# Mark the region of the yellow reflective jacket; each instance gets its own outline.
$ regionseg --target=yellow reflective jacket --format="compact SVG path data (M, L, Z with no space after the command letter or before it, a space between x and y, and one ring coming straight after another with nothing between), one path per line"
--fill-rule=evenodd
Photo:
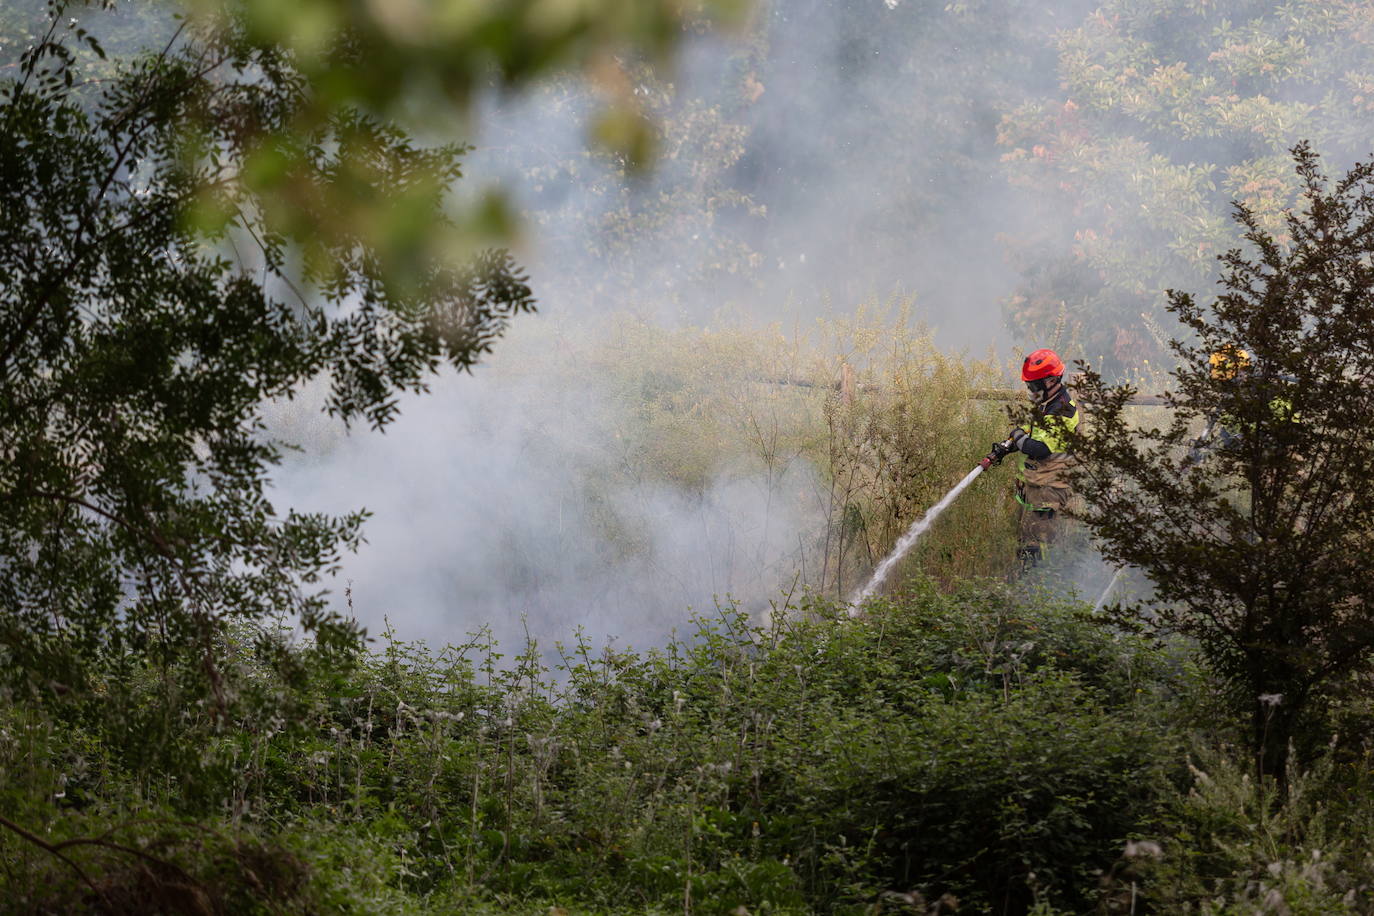
M1219 420L1208 426L1215 425L1215 430L1211 436L1211 441L1203 443L1202 448L1209 449L1218 446L1222 448L1236 448L1245 436L1245 425L1230 415L1221 415ZM1269 412L1277 424L1302 423L1302 418L1289 399L1282 397L1273 397L1269 403Z
M1017 475L1020 480L1027 481L1027 471L1032 472L1029 482L1038 485L1050 485L1060 483L1065 469L1073 462L1070 450L1069 435L1078 428L1081 414L1067 394L1042 408L1037 408L1027 440L1022 443ZM1062 485L1067 486L1067 481L1062 481Z

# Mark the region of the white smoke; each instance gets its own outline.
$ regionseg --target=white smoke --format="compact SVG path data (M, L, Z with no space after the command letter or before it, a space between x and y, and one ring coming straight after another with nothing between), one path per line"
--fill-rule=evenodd
M698 133L674 138L653 174L629 180L583 140L596 95L568 80L485 101L465 186L508 188L525 214L529 247L522 251L545 317L596 327L611 314L630 313L668 327L705 324L727 305L735 316L800 325L813 316L902 291L943 346L1002 353L1046 343L1009 339L1000 312L1021 277L1004 256L1003 234L1073 238L1075 216L1009 186L997 137L1001 115L1034 98L1063 103L1055 31L1076 27L1098 4L1002 1L926 4L881 0L758 0L756 27L745 35L692 37L673 72L654 82L632 72L636 93ZM769 500L770 477L734 472L701 489L623 476L597 416L636 409L619 393L547 365L502 363L516 351L499 342L492 372L439 382L431 395L405 400L401 420L382 437L362 433L335 443L323 457L294 460L279 480L282 500L303 508L371 508L367 547L346 565L358 614L374 631L387 615L404 635L447 640L483 623L511 636L525 614L533 632L566 637L580 623L594 635L651 643L720 596L738 591L757 601L791 581L820 520L796 501ZM1100 590L1112 573L1095 560L1080 582L1085 592ZM1160 136L1151 148L1188 162Z
M480 370L473 376L444 375L429 394L405 398L399 419L382 434L358 430L350 435L300 418L315 416L306 396L274 410L274 433L307 446L307 453L289 460L276 479L277 499L298 509L338 513L364 507L374 513L365 526L367 544L345 563L333 590L350 589L355 616L375 635L388 620L402 638L454 644L485 625L506 645L518 644L527 630L546 647L582 627L596 643L614 639L639 646L659 644L674 630L691 631L690 616L737 598L761 607L789 580L798 561L799 538L819 523L798 513L796 501L777 497L781 490L814 489L811 469L796 463L782 475L724 470L704 487L684 487L625 471L601 421L613 396L607 389L569 387L535 369L525 376Z

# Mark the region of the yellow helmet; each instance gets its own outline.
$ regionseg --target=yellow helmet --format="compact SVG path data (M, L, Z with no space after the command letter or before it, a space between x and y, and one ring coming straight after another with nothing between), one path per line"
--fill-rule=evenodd
M1209 360L1212 379L1228 379L1233 378L1240 372L1249 368L1251 363L1250 356L1247 351L1239 347L1228 345L1212 353Z

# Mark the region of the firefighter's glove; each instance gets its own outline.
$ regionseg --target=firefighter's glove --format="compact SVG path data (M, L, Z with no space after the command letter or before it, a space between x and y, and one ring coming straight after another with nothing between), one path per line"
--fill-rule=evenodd
M1027 432L1019 426L1012 429L1009 435L1009 440L1012 444L1012 450L1019 451L1023 451L1023 444L1029 437Z

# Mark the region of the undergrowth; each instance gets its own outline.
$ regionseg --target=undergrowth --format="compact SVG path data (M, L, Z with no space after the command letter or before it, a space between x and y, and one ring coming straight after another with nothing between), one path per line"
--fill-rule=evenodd
M1174 688L1168 655L1130 637L1107 637L1068 604L1026 609L1001 586L970 587L948 595L928 584L856 621L818 601L759 627L728 608L700 623L695 636L647 652L594 647L579 638L558 647L527 646L511 659L484 637L438 652L391 637L347 671L319 670L298 721L221 721L190 709L158 762L92 709L6 706L1 747L6 819L30 835L4 830L6 898L31 912L63 912L84 903L120 913L154 900L168 912L447 911L481 906L616 912L858 912L920 898L977 910L1023 911L1038 900L1082 908L1094 898L1093 872L1110 864L1126 837L1149 824L1157 794L1180 764L1179 737L1161 712Z
M859 618L811 599L759 626L729 608L699 622L695 635L649 651L595 647L575 636L564 646L527 645L511 658L484 636L438 651L388 635L345 667L319 658L291 719L245 712L226 722L199 708L183 709L173 733L153 750L94 703L6 704L0 709L1 893L10 912L324 913L445 912L602 913L837 913L1336 912L1369 891L1374 821L1367 798L1337 790L1362 759L1347 746L1310 775L1291 806L1276 810L1202 730L1205 690L1184 646L1159 646L1103 627L1079 606L984 581L948 592L925 580Z

